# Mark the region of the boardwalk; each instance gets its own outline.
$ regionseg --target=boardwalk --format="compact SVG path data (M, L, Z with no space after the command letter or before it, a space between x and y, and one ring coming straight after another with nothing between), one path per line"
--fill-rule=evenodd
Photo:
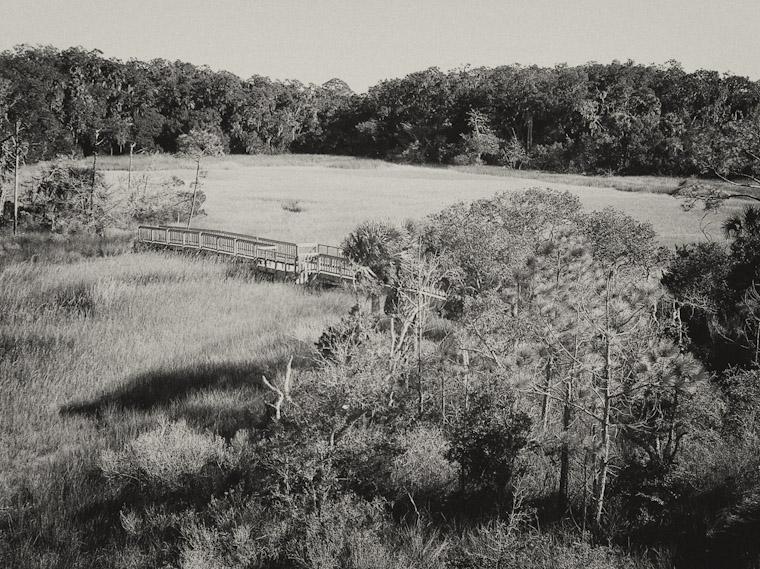
M260 270L282 276L290 276L299 284L316 282L337 284L356 282L356 266L344 256L341 248L333 246L314 243L298 244L261 237L245 235L215 230L186 228L174 226L140 226L138 230L138 242L149 245L165 247L181 250L206 251L251 262ZM420 291L426 299L441 301L446 299L446 293L436 288L424 287ZM410 291L417 295L418 290Z
M338 247L313 243L309 244L298 244L261 237L245 235L215 230L185 228L173 226L140 226L138 230L138 239L140 243L179 249L211 252L248 261L256 265L258 269L283 276L291 276L300 284L317 281L338 283L355 281L355 270L353 265L343 254L342 250Z

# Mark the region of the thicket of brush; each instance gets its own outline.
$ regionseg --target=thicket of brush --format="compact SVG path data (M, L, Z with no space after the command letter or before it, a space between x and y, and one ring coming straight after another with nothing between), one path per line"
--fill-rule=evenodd
M345 240L344 248L361 267L354 290L319 291L251 281L247 272L208 257L189 259L148 252L91 258L40 254L38 263L5 256L0 275L0 497L0 562L12 567L261 567L420 568L756 566L760 465L755 329L752 294L715 298L688 278L704 257L702 248L683 249L675 259L655 248L651 228L611 211L583 214L574 197L542 189L451 207L421 224L364 223ZM700 324L731 338L742 358L717 369ZM715 282L754 252L753 229L734 239ZM698 292L726 318L710 321L711 311L679 319L675 313ZM447 287L446 303L416 292L427 287ZM656 277L665 268L667 289Z

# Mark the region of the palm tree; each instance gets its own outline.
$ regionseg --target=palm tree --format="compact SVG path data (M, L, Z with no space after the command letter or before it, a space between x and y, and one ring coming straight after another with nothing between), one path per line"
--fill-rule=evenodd
M733 239L735 244L738 241L745 241L748 239L760 237L760 208L755 206L746 206L741 213L736 212L731 214L723 223L722 228L726 238Z
M408 236L405 230L398 228L389 221L379 220L370 220L364 222L348 235L342 244L342 249L347 257L361 267L369 270L377 279L386 285L393 278L399 259L399 255L403 249Z

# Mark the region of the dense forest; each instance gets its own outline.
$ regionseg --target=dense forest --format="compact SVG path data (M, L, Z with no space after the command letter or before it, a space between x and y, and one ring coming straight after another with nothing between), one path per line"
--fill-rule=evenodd
M138 151L177 151L179 137L195 129L217 133L229 153L267 153L300 152L347 154L415 162L456 163L488 162L517 168L526 167L560 172L688 175L730 167L733 172L748 173L760 130L760 84L746 78L702 70L687 74L676 61L660 66L620 63L546 67L510 65L493 68L465 68L444 72L434 67L402 78L382 81L361 95L354 94L340 78L320 86L256 76L243 80L230 73L178 61L155 60L148 62L106 59L96 50L22 46L0 54L0 116L5 139L19 122L30 160L49 159L55 156Z

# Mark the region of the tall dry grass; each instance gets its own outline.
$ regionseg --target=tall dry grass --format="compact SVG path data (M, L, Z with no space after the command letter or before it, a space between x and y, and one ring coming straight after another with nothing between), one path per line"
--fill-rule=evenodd
M660 194L671 194L677 188L684 178L664 176L627 176L571 174L546 172L535 170L517 170L498 166L478 165L452 166L452 169L463 172L518 179L539 180L554 183L603 188L611 188L619 191L630 192L640 192Z
M35 560L38 551L71 551L82 528L72 521L90 508L105 508L92 474L104 449L120 449L162 420L185 421L194 429L232 436L237 430L257 425L265 411L260 390L262 373L271 378L281 373L289 356L296 355L296 368L310 365L310 348L323 330L342 316L353 301L349 294L339 291L313 291L282 283L256 282L238 277L227 262L211 258L185 258L175 254L149 253L82 259L69 263L33 262L5 262L0 268L0 511L9 514L0 519L0 533L12 540L15 560L27 554ZM71 566L61 557L49 566ZM47 562L39 559L28 566L45 566ZM3 550L0 546L0 563L3 567Z

